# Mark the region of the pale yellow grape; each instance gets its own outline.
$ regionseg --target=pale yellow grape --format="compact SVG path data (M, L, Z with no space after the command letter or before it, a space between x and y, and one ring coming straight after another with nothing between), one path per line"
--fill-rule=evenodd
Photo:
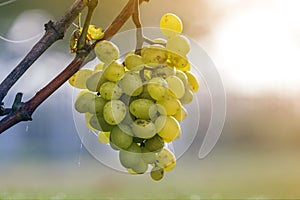
M183 56L182 56L179 54L174 53L170 51L168 51L169 58L170 64L170 65L175 67L178 70L185 71L189 71L191 68L190 64L187 58Z
M101 85L107 81L103 75L103 71L99 71L95 72L91 75L90 75L86 81L86 85L87 89L93 92L98 92L100 88Z
M186 89L184 96L180 99L180 102L184 105L191 103L193 99L193 95L194 95L192 90L190 89Z
M90 130L95 131L97 130L91 126L90 121L91 119L94 115L90 113L85 113L85 121L86 125Z
M132 170L136 172L138 174L143 174L147 171L148 167L148 164L142 159L140 159L139 163L137 165L133 166L132 165Z
M142 57L138 55L134 54L129 54L131 55L127 55L125 59L125 65L128 70L130 70L134 69L134 68L144 64Z
M140 95L143 91L143 83L139 75L135 73L131 72L126 72L124 76L119 82L119 84L124 93L130 96L136 96Z
M125 70L123 64L118 61L114 60L104 69L104 73L103 74L106 79L110 81L115 82L119 81L124 75L125 74Z
M167 88L168 86L167 81L160 77L156 77L154 78L153 78L148 82L147 87L148 92L151 97L156 100L160 100L164 98L167 94Z
M189 71L187 71L185 72L188 78L188 82L191 88L194 93L198 91L199 87L199 84L197 78L195 74Z
M150 173L151 178L156 181L158 181L162 179L164 175L164 169L158 166L157 166L153 167L153 168Z
M165 111L166 111L167 115L173 115L177 113L180 109L181 108L181 104L179 100L172 96L168 96L170 95L167 96L162 99L157 101L156 103L159 104L164 107Z
M184 36L180 35L176 35L169 38L166 44L166 48L167 50L180 55L185 56L187 55L190 50L190 43L188 39Z
M139 119L138 119L132 123L132 129L135 136L140 138L147 139L153 137L156 133L157 132L154 123L149 120Z
M98 71L103 70L105 64L104 63L101 63L97 64L94 68L94 72Z
M97 138L98 136L98 141L103 144L108 144L110 140L109 141L110 136L110 132L107 132L99 131L98 135Z
M162 64L167 62L168 57L168 53L165 48L164 48L160 46L150 46L152 47L147 47L142 49L141 51L141 55L143 59L143 62L147 64L150 63L155 63Z
M178 122L174 117L170 116L160 116L156 119L155 124L156 130L158 131L158 135L163 138L164 141L169 143L170 142L178 138L181 134L181 130L180 126Z
M90 39L95 40L99 40L103 38L104 36L103 30L101 28L94 25L89 25L88 32L88 37L89 35Z
M175 95L175 97L179 99L183 97L185 93L185 88L183 83L180 78L179 78L176 76L170 76L166 78L166 82L167 80L169 90Z
M158 153L157 158L157 165L162 168L166 171L169 171L173 169L176 165L176 159L173 153L168 150L165 147L163 150Z
M149 164L151 164L155 163L156 159L156 153L154 152L150 152L147 148L143 147L142 150L142 158L144 161L145 162Z
M111 125L116 125L118 124L125 118L127 110L125 105L122 101L118 100L112 100L108 102L107 102L104 107L103 110L103 116L106 122Z
M134 115L136 117L142 119L150 119L150 111L151 107L155 105L153 101L148 99L138 99L131 102L129 107L130 113Z
M181 80L186 88L187 84L188 86L188 80L187 76L184 72L180 70L176 70L176 76L181 79Z
M176 15L172 13L167 13L161 17L160 24L160 28L163 34L170 37L171 36L176 35L182 33L183 27L183 25L181 19Z
M141 159L141 149L136 143L132 143L126 150L120 150L119 155L119 159L122 165L126 168L131 168L139 164Z
M100 124L97 116L95 115L93 115L90 120L89 122L91 126L95 129L99 131L102 131L102 128Z
M94 103L95 96L94 94L89 92L85 90L83 90L77 95L74 106L76 111L80 113L83 113L90 112L90 105Z
M99 60L107 64L108 64L114 60L118 59L119 55L119 50L117 46L113 43L109 41L104 40L99 42L95 45L95 46L94 50L96 55Z
M127 149L131 144L133 140L133 137L125 132L123 129L117 126L115 126L112 130L110 136L111 143L112 143L118 147L118 148L123 149Z
M122 90L116 83L112 82L106 82L101 86L99 92L100 90L101 97L107 100L118 99L122 96L123 92Z
M186 118L188 114L186 109L182 106L181 105L181 109L174 115L172 116L178 121L183 121L185 118L186 120Z
M86 81L88 78L93 72L92 70L87 69L83 69L81 70L80 70L73 75L69 80L69 82L73 87L81 89L86 89Z

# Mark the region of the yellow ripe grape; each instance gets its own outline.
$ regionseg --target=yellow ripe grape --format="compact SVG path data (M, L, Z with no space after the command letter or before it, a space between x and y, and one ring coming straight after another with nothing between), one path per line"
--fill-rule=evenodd
M141 51L141 55L143 59L143 62L147 64L150 63L154 63L163 64L167 62L168 58L168 54L167 50L163 47L159 46L152 46L144 48Z
M184 72L186 73L188 80L188 82L191 88L194 93L198 91L199 87L199 83L197 79L196 75L189 71Z
M110 139L110 132L104 132L100 131L98 134L98 141L102 143L103 144L108 144L110 140L109 137Z
M90 121L91 119L94 115L90 113L85 113L85 121L86 125L89 129L93 131L98 131L96 129L91 126Z
M167 50L183 56L186 56L190 50L190 43L188 39L184 36L180 35L176 35L169 38L166 44L166 48Z
M190 64L187 58L179 54L169 51L168 52L168 57L169 55L168 59L171 65L175 67L178 70L185 71L189 71L191 68Z
M101 63L97 64L94 68L94 72L99 71L103 69L105 64L104 63Z
M103 38L104 36L103 30L101 28L94 25L89 25L88 32L88 36L89 36L91 40L99 40Z
M181 130L180 126L178 122L174 117L170 116L160 116L156 119L155 124L155 126L158 132L158 135L163 138L164 141L168 143L169 142L171 142L176 139L181 135Z
M85 69L81 70L77 72L71 77L69 78L69 82L73 87L81 89L86 89L86 81L91 74L93 73L93 71L88 69Z
M180 78L179 78L176 76L170 76L166 78L167 84L168 82L168 87L171 92L171 93L175 95L175 97L179 99L183 97L185 93L185 87L183 83Z
M183 25L181 19L176 15L172 13L167 13L161 17L160 24L160 28L163 34L170 37L171 36L179 34L181 34L183 29Z
M172 116L178 121L183 121L185 118L186 120L186 118L188 114L186 109L182 106L181 105L181 109L174 115Z
M129 54L131 55L127 55L125 59L125 65L128 70L131 70L139 66L144 64L142 57L138 55L134 54Z
M123 64L116 60L112 62L104 69L104 73L103 74L106 79L110 81L115 82L119 81L124 75L125 74L125 70Z
M176 159L173 153L168 150L165 147L163 150L158 153L157 158L157 165L162 168L166 171L169 171L173 169L176 165Z
M164 109L165 107L166 114L172 116L170 115L175 115L181 108L181 104L179 100L172 96L166 96L166 97L162 99L157 101L156 103L162 106L163 106Z

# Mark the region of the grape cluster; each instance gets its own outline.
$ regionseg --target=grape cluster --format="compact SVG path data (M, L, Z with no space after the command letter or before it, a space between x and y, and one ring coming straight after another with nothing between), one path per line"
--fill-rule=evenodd
M190 70L190 64L186 56L190 49L188 39L181 35L182 27L180 19L172 14L166 14L161 21L161 31L169 37L166 42L160 40L154 45L143 46L140 56L131 51L120 61L119 48L110 41L99 41L95 47L95 52L101 63L95 66L94 70L86 69L80 70L68 80L71 85L82 90L77 97L75 103L75 109L80 113L84 113L87 127L97 133L99 141L104 144L109 144L111 148L119 152L120 163L132 174L142 174L148 171L148 167L152 166L150 175L153 180L159 180L163 178L165 172L173 169L176 164L176 159L173 153L167 149L165 144L173 141L180 137L181 133L180 122L187 117L187 111L183 106L193 101L193 95L199 88L197 78ZM172 32L171 26L175 27ZM164 20L167 16L168 20Z

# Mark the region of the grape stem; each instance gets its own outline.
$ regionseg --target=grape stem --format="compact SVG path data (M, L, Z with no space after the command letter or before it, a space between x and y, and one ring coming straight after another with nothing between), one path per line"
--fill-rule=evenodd
M4 81L0 84L0 114L7 114L0 122L0 134L22 121L31 121L33 112L52 94L60 87L75 73L86 63L95 57L93 50L96 44L101 41L101 40L97 41L90 46L86 45L81 49L78 50L75 57L71 63L58 75L54 79L38 92L28 101L24 103L21 100L22 96L18 93L13 107L16 109L4 109L3 103L1 103L9 90L14 84L25 72L44 51L56 41L62 38L66 30L72 23L85 6L83 0L76 0L70 10L64 15L62 19L55 23L49 22L46 27L46 32L44 36L33 48L24 59ZM107 40L114 36L131 16L133 15L135 3L135 0L129 0L120 13L104 32L104 37L102 40ZM150 0L139 0L140 5L144 1L148 2ZM87 16L86 20L89 20Z

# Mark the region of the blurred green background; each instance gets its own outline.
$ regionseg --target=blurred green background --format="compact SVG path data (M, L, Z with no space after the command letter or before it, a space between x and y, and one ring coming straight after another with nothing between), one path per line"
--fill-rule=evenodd
M135 176L118 172L105 166L93 158L82 146L75 127L72 114L72 89L67 83L55 93L34 113L32 122L21 123L0 135L0 199L194 199L300 199L300 193L300 105L299 101L300 93L300 30L299 13L300 1L295 0L160 0L152 0L141 7L142 23L147 27L157 27L161 16L168 12L176 13L184 22L184 33L199 42L214 61L223 79L227 97L227 114L224 129L219 141L209 156L202 160L198 159L198 152L204 136L206 127L200 127L199 132L188 151L179 159L176 168L167 174L161 182L153 182L147 175ZM40 35L43 31L43 24L50 20L57 20L73 2L73 0L58 1L16 0L8 4L0 0L0 36L10 40L18 41ZM5 100L5 105L10 106L16 93L22 91L26 100L33 96L40 88L48 82L72 60L73 56L69 54L68 41L71 29L64 40L52 46L46 54L41 57L13 88ZM0 38L0 82L23 57L37 39L19 43L6 41ZM93 22L104 28L111 22L128 0L100 0ZM200 107L209 114L208 102L203 101ZM133 28L133 23L129 19L122 31ZM199 90L199 100L206 95ZM204 124L208 120L203 116Z

